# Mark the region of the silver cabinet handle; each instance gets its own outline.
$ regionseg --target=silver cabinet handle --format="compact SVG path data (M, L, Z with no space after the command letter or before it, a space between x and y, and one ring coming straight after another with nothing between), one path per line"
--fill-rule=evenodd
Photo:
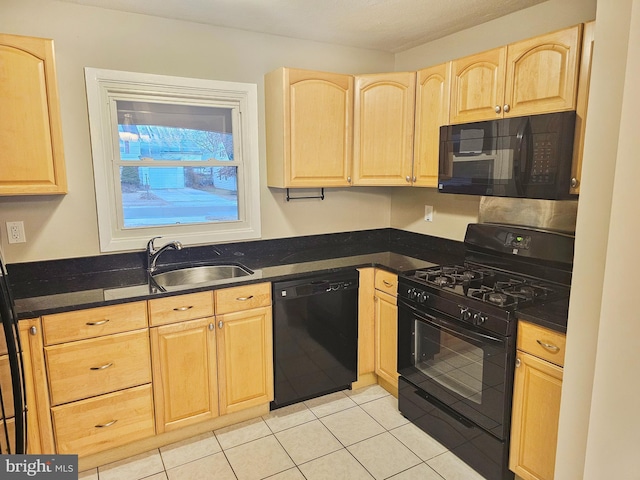
M503 111L506 113L508 113L510 110L510 106L509 104L505 104L503 107Z
M347 177L347 182L350 183L352 182L350 181L352 181L350 176Z
M578 187L580 183L576 177L572 177L570 183L571 188L576 188Z
M100 424L94 426L97 428L104 428L109 427L115 424L118 420L116 419L114 420L113 420L104 424Z
M412 181L415 183L417 181L417 177L415 176L413 176Z
M411 181L411 177L410 176L406 176L406 181L409 182Z
M110 362L108 363L98 367L90 367L90 370L94 371L103 370L104 370L112 366L113 366L113 362Z
M515 367L517 368L521 366L521 362L520 358L517 358L515 362Z
M221 319L218 323L219 330L220 329L224 328L223 327L223 322Z
M246 301L251 299L255 296L251 295L247 297L237 297L236 300L239 301Z
M30 334L35 336L36 334L37 336L37 327L35 326L31 326L29 330Z
M184 307L179 307L172 309L175 311L180 311L178 312L186 311L194 307L192 306L182 306Z
M501 111L501 107L498 105L496 105L494 109L496 113L500 113Z
M214 329L215 328L213 323L210 323L208 326L209 331L213 331Z
M385 280L383 280L383 284L388 287L392 287L394 284Z
M554 345L543 342L540 340L536 340L539 345L548 350L554 352L556 352L560 350L560 348Z
M89 326L96 326L103 325L109 322L111 320L107 319L103 319L105 320L102 320L94 322L86 322L86 325Z

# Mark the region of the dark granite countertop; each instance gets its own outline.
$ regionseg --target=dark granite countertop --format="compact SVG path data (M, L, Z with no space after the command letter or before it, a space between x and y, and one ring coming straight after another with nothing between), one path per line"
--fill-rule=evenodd
M148 280L146 271L120 271L120 286L84 289L78 285L84 281L91 283L100 283L95 279L75 277L58 281L66 284L69 291L54 294L21 298L15 298L16 311L20 319L33 318L41 315L147 299L214 289L252 283L271 282L307 275L329 273L350 268L373 267L383 268L398 274L408 271L435 265L434 263L390 252L381 252L377 253L265 267L253 270L255 274L251 276L232 279L213 284L176 288L166 292L159 289Z
M171 269L181 266L208 263L241 264L254 271L254 275L211 284L161 291L149 280L144 252L19 264L12 264L8 266L18 319L34 318L42 315L161 297L252 283L279 281L306 275L322 274L350 268L377 267L399 274L430 266L458 263L464 259L464 245L460 242L391 229L375 230L258 241L186 248L180 251L169 250L161 256L160 270ZM566 333L568 300L533 306L518 312L518 318Z
M566 334L569 304L569 298L564 299L532 306L518 311L516 316L521 320L525 320L550 329L559 332Z

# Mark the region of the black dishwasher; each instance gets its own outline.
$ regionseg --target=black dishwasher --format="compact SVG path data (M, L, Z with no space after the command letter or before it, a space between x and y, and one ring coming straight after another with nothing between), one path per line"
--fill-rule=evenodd
M358 270L350 270L300 278L293 281L273 282L274 389L274 400L269 406L273 409L348 388L357 378L358 302Z

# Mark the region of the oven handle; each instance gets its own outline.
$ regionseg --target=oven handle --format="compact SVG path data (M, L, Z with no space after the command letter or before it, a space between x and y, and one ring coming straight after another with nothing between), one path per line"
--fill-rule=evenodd
M471 341L480 342L490 342L497 343L504 345L505 341L504 339L468 329L455 324L442 318L436 317L423 311L420 311L401 300L400 300L398 305L400 309L407 309L415 316L425 323L445 330L458 336L463 337Z

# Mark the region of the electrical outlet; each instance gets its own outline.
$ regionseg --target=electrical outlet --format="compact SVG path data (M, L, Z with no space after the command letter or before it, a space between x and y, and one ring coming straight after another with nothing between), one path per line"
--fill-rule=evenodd
M8 240L10 244L21 243L26 243L26 238L24 229L24 225L23 221L16 221L14 222L6 222L7 230Z
M425 213L424 220L427 222L432 222L433 220L433 206L427 205L425 205Z

